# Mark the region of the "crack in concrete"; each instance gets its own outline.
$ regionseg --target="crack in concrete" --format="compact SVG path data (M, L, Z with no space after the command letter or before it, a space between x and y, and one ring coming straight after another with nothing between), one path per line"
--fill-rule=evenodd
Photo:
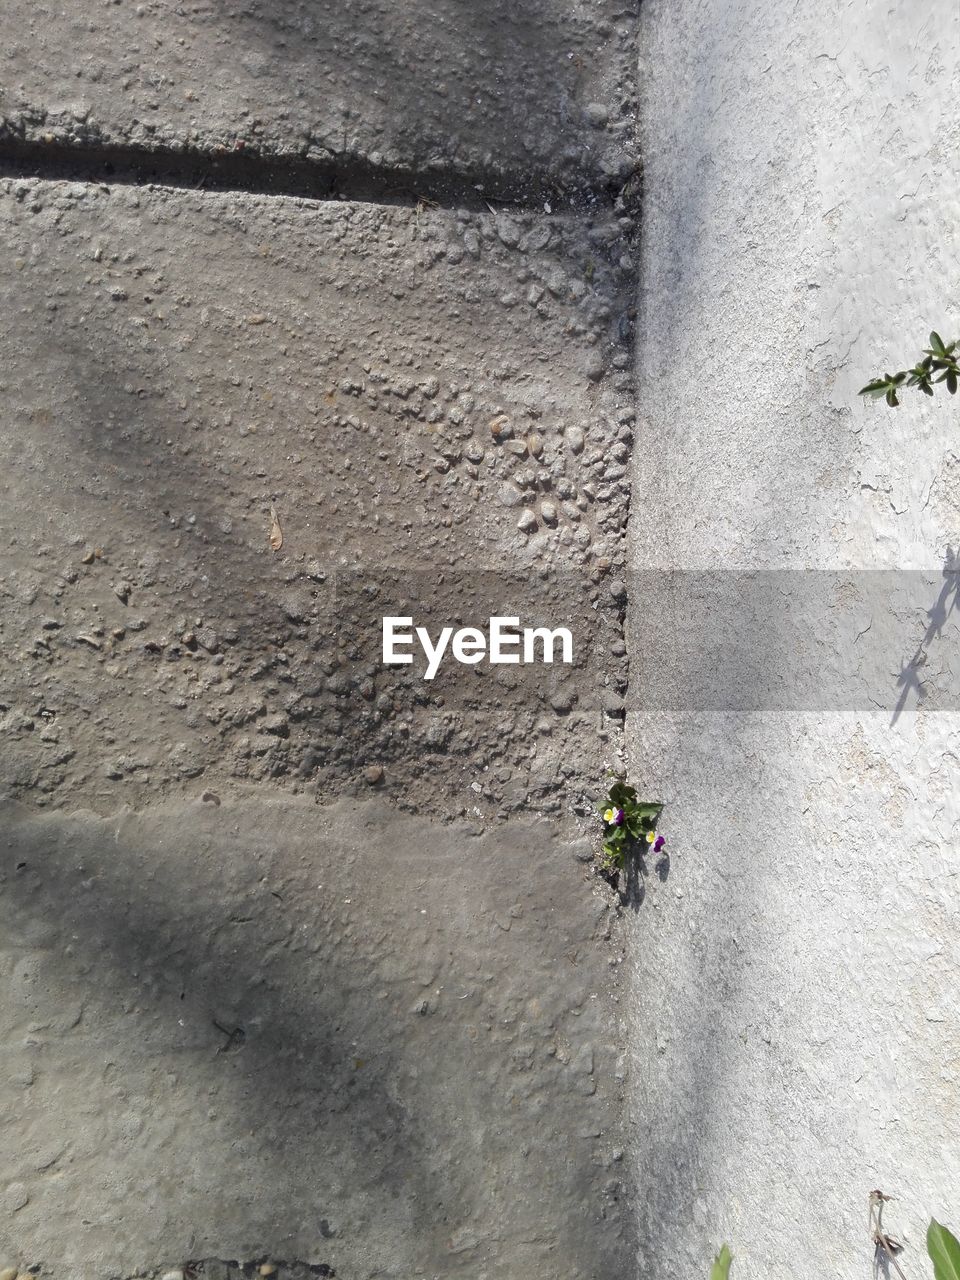
M90 142L43 141L9 135L0 138L0 177L87 181L105 184L154 185L190 190L227 191L294 197L317 201L346 201L408 207L430 206L478 210L488 208L488 201L550 212L593 210L627 204L632 207L639 196L637 175L626 180L582 172L569 186L553 176L532 170L516 177L485 168L468 173L380 165L358 156L320 160L240 149L209 151Z
M240 1280L244 1277L275 1276L279 1280L306 1280L310 1277L335 1278L337 1274L334 1268L328 1264L275 1258L261 1257L244 1262L233 1259L210 1258L187 1261L180 1265L160 1267L126 1276L123 1280Z

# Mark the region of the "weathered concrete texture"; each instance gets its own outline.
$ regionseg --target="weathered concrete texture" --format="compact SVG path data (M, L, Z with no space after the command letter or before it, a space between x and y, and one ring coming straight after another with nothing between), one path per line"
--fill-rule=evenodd
M0 838L0 960L5 1080L0 1106L4 1154L0 1262L38 1267L53 1280L119 1277L200 1258L286 1258L329 1268L340 1277L483 1276L523 1280L622 1276L629 1271L620 1130L616 965L608 913L552 825L516 822L485 838L477 828L398 817L391 805L339 803L321 810L306 800L270 799L262 790L205 804L198 798L99 819L88 812L37 816L5 807Z
M6 183L0 201L0 301L7 320L0 376L0 527L6 548L0 595L0 714L10 745L0 770L4 790L43 803L82 802L104 812L190 778L279 778L296 787L387 785L403 804L488 815L524 806L558 808L557 790L595 782L617 758L626 670L620 623L627 459L633 424L629 370L631 264L623 220L500 216L27 181ZM576 667L463 667L451 661L431 685L417 666L382 668L380 618L408 614L424 625L481 624L497 613L575 630ZM275 512L283 547L270 546Z
M810 0L785 15L770 5L652 2L644 6L645 200L637 489L660 518L634 521L631 556L637 569L798 570L784 577L778 608L786 614L808 606L803 569L941 568L958 540L956 416L949 402L910 398L897 413L859 402L856 391L879 370L912 362L933 324L955 335L958 299L954 252L960 219L953 157L960 132L960 13L945 0L914 9ZM900 716L855 709L843 694L831 709L704 712L690 705L650 714L633 705L627 727L636 772L669 803L670 887L648 897L638 918L632 1016L641 1275L663 1280L707 1275L710 1254L727 1238L735 1254L734 1273L772 1280L806 1274L850 1279L868 1274L867 1195L876 1186L897 1197L884 1221L906 1243L905 1273L925 1274L923 1235L930 1214L957 1227L960 1152L943 1137L956 1126L960 999L955 852L960 821L954 773L960 749L960 716L907 704ZM931 620L918 608L912 645L888 652L891 691ZM705 612L676 643L708 654L719 641ZM775 648L743 654L744 682L781 661ZM937 652L957 635L949 615L922 676L937 688ZM644 618L632 619L633 661L644 662ZM890 621L875 595L862 626Z
M506 174L519 190L545 176L562 185L625 180L635 169L634 5L614 0L490 0L479 6L456 0L344 3L333 0L245 0L237 5L214 0L175 6L155 0L102 4L92 10L86 0L68 0L58 5L6 3L0 16L0 115L12 137L235 152L237 148L345 163L358 161L404 172L417 171L502 180Z

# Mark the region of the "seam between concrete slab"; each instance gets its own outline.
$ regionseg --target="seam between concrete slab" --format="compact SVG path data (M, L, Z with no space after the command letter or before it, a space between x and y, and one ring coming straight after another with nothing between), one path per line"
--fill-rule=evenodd
M469 174L381 165L359 157L319 160L245 150L208 151L107 144L48 142L0 135L0 177L87 181L128 185L153 184L191 190L226 191L410 207L425 205L453 208L485 209L487 200L550 212L585 211L638 202L638 179L622 180L584 173L577 187L562 186L549 175L532 171L515 175L480 169Z

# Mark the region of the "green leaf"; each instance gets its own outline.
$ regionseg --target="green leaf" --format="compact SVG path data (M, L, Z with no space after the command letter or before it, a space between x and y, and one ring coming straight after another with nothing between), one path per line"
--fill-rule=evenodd
M958 381L956 372L952 370L948 370L946 377L947 386L948 390L951 395L955 394L957 390Z
M934 396L934 392L929 382L923 381L925 382L920 383L920 387L921 391L930 396Z
M618 781L611 786L609 793L610 798L616 807L625 808L631 803L636 801L636 789L623 782Z
M713 1263L710 1275L710 1280L728 1280L733 1257L727 1245L725 1243L721 1248Z
M886 393L886 403L892 407L896 407L900 404L895 390L892 386Z
M934 1265L935 1280L960 1280L960 1244L951 1232L932 1218L927 1233L927 1248Z
M655 819L662 811L664 804L653 802L651 803L637 804L633 810L633 816L643 819Z
M884 379L874 379L858 392L863 395L885 391L887 384Z
M623 867L625 858L625 852L623 848L617 848L608 841L604 843L603 850L606 857L611 864L618 867Z
M936 331L931 331L929 338L930 346L936 354L941 355L945 354L945 347L942 339Z

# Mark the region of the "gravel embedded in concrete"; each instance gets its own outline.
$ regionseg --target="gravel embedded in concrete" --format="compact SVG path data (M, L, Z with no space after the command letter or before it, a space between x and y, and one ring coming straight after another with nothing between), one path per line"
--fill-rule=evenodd
M42 804L82 801L102 812L201 777L206 785L266 780L327 795L356 787L366 767L384 770L383 784L405 807L494 819L520 806L553 812L570 803L589 813L588 792L619 759L620 734L602 716L607 689L626 669L608 650L622 611L604 584L622 556L626 495L590 486L617 444L619 416L630 406L629 380L612 366L620 344L615 318L629 306L628 229L609 212L590 220L515 213L516 244L506 247L495 216L23 180L0 186L1 295L9 324L3 345L3 529L7 576L0 607L6 643L0 655L0 718L10 744L0 763L0 790ZM419 669L381 666L379 626L385 613L416 614L416 623L484 625L491 614L574 629L580 701L560 732L536 716L569 668L446 667L428 684ZM498 301L514 282L552 279L562 267L565 286L536 305L502 309ZM586 366L601 357L609 371L594 389ZM468 230L483 244L479 259L461 251ZM582 453L564 448L569 431L591 441ZM481 805L467 787L478 776L487 790ZM565 509L546 498L555 490L570 496ZM500 501L524 512L504 522Z
M0 11L3 87L0 99L0 133L79 146L91 143L201 152L212 157L258 153L396 171L396 185L418 196L418 177L459 176L470 183L508 181L514 189L533 188L541 175L564 187L623 182L636 168L634 14L615 0L488 0L480 7L453 0L372 0L348 6L331 0L248 0L170 6L158 0L90 6L87 0L63 0L55 10L11 0ZM502 244L519 234L506 217L499 224Z
M623 1067L618 1048L615 920L552 823L514 821L485 836L475 827L400 816L390 803L341 801L324 809L258 788L209 806L197 795L100 819L83 812L37 815L6 807L0 833L0 966L6 989L0 1024L5 1051L4 1166L24 1206L0 1222L0 1256L39 1264L58 1280L162 1273L191 1259L301 1259L338 1276L435 1274L552 1280L621 1275L629 1270L630 1234L621 1164ZM240 1270L219 1262L203 1275L239 1280ZM281 1276L306 1277L307 1269L280 1265Z

